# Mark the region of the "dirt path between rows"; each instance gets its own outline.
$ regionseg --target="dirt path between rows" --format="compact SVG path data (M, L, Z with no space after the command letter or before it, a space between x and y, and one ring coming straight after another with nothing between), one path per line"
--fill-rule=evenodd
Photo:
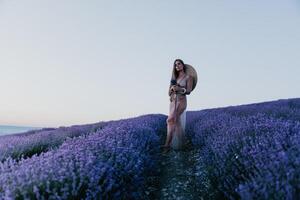
M183 150L171 150L167 153L161 153L159 157L158 172L155 176L148 177L149 185L146 192L148 199L167 200L196 200L207 199L207 193L210 186L208 178L204 168L199 161L199 149L194 148L191 143L188 147Z

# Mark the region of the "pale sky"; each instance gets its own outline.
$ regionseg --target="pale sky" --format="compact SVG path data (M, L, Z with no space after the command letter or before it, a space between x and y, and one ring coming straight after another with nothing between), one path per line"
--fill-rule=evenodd
M234 0L224 1L210 0L204 1L190 0L184 1L176 0L128 1L40 0L0 0L0 124L48 127L65 126L132 117L152 113L169 114L169 98L167 94L174 60L179 57L186 63L194 66L198 73L198 85L188 98L187 110L197 110L299 97L300 85L300 3L296 0L254 0L248 1Z

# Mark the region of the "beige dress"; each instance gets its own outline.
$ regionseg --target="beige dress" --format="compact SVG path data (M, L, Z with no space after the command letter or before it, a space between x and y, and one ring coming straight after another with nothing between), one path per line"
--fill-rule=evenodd
M182 149L184 145L185 141L185 135L186 117L186 103L187 105L186 99L186 95L177 94L177 99L176 108L177 110L180 105L180 104L184 104L184 109L182 113L181 113L179 117L180 129L175 130L175 131L173 134L172 140L170 146L174 149ZM170 112L174 112L175 110L175 102L176 94L171 94L175 96L172 96L171 99L170 108ZM187 81L187 77L186 75L183 79L178 82L179 85L186 88Z

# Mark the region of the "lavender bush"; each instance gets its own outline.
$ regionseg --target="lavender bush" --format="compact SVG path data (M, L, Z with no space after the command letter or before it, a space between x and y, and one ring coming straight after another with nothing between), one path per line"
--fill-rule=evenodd
M227 112L235 116L245 116L254 115L258 113L263 113L274 118L287 119L287 120L300 121L300 103L299 99L295 98L297 99L284 99L276 101L250 104L239 106L231 106L219 109L217 110Z
M194 145L201 149L198 162L203 162L209 175L209 178L217 194L217 198L236 199L300 199L300 194L300 121L299 117L300 109L300 99L293 99L291 100L270 102L266 103L206 110L188 113L187 120L188 125L187 129Z
M165 123L166 117L162 115L148 115L124 120L113 121L104 127L89 135L82 135L75 138L69 138L58 148L44 152L39 155L34 155L30 158L18 160L9 159L0 164L0 199L142 199L144 195L145 180L148 174L150 174L156 165L159 140L158 131L166 128Z
M24 158L32 156L33 154L37 154L48 151L50 149L55 148L62 144L68 137L72 138L73 137L77 137L84 134L88 134L102 128L107 122L100 122L98 123L82 125L76 125L69 127L62 127L54 129L55 128L46 128L39 130L34 130L23 133L16 134L12 135L0 136L0 161L4 162L3 161L9 157L16 159L20 159L23 155Z

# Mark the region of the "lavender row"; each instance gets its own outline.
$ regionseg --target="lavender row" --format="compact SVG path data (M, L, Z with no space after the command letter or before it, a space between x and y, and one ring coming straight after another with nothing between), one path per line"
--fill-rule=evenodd
M293 98L291 99L282 99L275 101L256 103L237 106L231 106L206 110L206 111L213 112L211 111L220 112L226 112L235 116L249 116L254 115L258 113L263 113L274 118L285 119L285 120L296 121L300 121L300 98Z
M140 199L144 197L143 193L147 175L155 168L157 160L155 156L159 150L159 137L156 132L165 127L165 116L161 115L149 115L139 117L116 121L111 122L102 129L88 135L83 135L76 138L68 139L58 148L39 155L35 155L27 159L22 159L18 162L12 159L10 159L0 164L0 199L109 199Z
M291 99L283 99L275 101L258 103L236 106L232 106L217 108L201 110L202 111L189 111L187 114L187 127L186 127L189 138L194 138L194 125L201 120L212 119L220 114L224 114L226 113L230 115L228 116L245 117L255 115L260 113L267 116L288 121L295 121L300 122L300 98L295 98ZM214 119L212 123L216 123Z
M243 114L244 108L240 112L236 106L232 111L228 108L223 110L219 109L201 111L189 113L188 120L195 122L189 125L189 133L193 143L197 146L201 148L199 157L197 161L201 167L200 162L205 164L212 185L217 192L218 190L217 198L238 199L300 199L300 187L300 123L294 114L298 108L291 108L290 113L288 109L269 112L263 112L267 110L261 109L261 105L257 105L256 114L253 106L250 112ZM263 105L274 109L279 105L267 105L273 102ZM286 117L279 117L283 116L293 116L291 120ZM293 105L300 103L294 101ZM235 115L238 111L239 115ZM281 112L281 115L276 115Z
M23 133L13 135L9 135L0 137L0 161L2 162L9 157L19 160L23 155L24 158L32 156L33 154L37 154L48 151L50 149L55 148L62 144L67 138L77 137L84 134L88 134L97 130L103 127L107 123L103 122L99 122L99 123L83 125L77 125L69 127L61 127L56 129L52 128L45 128L41 130L34 130Z

